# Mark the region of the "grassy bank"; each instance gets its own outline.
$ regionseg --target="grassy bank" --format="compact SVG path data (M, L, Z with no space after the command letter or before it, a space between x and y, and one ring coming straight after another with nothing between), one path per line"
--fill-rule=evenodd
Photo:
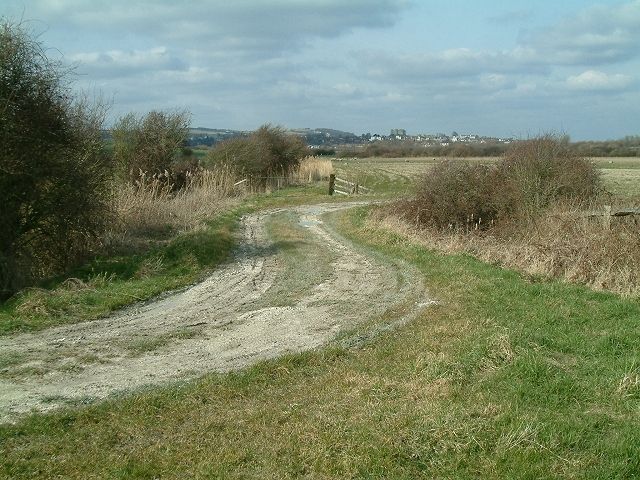
M151 298L165 291L183 287L197 281L205 272L209 271L228 257L233 245L233 233L244 210L239 207L216 217L197 230L178 235L166 244L141 253L100 257L60 278L51 280L38 288L25 290L0 307L0 335L23 331L39 330L55 325L78 322L97 318L126 305Z
M639 475L640 368L637 363L640 309L639 302L558 282L539 282L462 255L442 256L397 234L367 227L365 209L342 215L339 228L349 237L387 256L401 258L418 266L439 304L428 308L414 322L357 349L328 348L263 363L248 370L228 375L208 375L199 381L136 394L87 407L31 417L14 426L0 426L2 476L9 478L298 478L632 478Z

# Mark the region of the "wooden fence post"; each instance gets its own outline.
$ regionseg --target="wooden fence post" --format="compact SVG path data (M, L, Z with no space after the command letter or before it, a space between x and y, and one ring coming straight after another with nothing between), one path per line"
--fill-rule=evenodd
M335 174L330 174L329 181L329 195L333 195L335 191L335 178L336 178Z
M604 206L603 225L605 229L610 230L611 226L611 218L612 208L609 204Z

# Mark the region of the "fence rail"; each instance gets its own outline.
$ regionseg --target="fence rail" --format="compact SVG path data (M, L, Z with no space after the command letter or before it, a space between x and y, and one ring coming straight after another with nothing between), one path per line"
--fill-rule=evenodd
M370 193L372 190L363 185L359 184L358 182L354 182L331 175L329 182L329 194L331 195L335 193L343 195L347 195L365 193Z
M613 210L610 205L604 205L603 210L594 210L582 212L581 216L589 218L598 217L602 217L602 221L604 226L608 229L611 227L611 221L612 217L636 216L640 216L640 209L630 208L626 208Z
M256 191L261 192L278 190L293 185L297 185L301 183L298 179L293 178L289 176L248 176L234 183L234 187L241 187L249 191Z

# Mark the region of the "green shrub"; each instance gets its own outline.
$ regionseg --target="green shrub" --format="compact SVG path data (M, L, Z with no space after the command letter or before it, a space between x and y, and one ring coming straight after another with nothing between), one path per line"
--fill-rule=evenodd
M105 112L103 106L90 106L86 101L73 99L68 86L67 69L62 65L49 60L42 45L31 37L21 26L0 22L0 297L6 297L34 280L60 271L87 253L109 220L108 184L112 171L109 159L102 150L101 129Z
M282 128L269 125L264 125L249 136L231 139L216 145L209 153L207 159L209 163L229 165L240 174L259 179L263 177L288 175L310 152L303 140L299 137L287 134Z

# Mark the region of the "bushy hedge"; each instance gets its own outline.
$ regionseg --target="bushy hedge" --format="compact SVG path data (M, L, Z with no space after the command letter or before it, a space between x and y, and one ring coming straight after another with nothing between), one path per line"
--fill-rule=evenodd
M21 26L5 22L0 25L0 297L6 297L34 279L58 272L86 253L109 220L108 184L111 173L110 158L103 153L101 129L105 111L100 107L91 107L86 102L74 100L68 88L67 70L63 66L48 59L43 46L32 38Z
M288 175L309 153L308 147L300 137L287 134L282 128L269 125L264 125L247 137L234 138L218 144L208 153L207 162L211 164L222 164L230 166L239 174L252 177L257 180L266 177Z
M402 213L406 219L421 225L443 228L487 229L497 224L531 218L557 201L566 200L576 203L589 201L599 194L602 188L601 180L598 169L587 160L578 156L569 146L567 142L552 136L544 136L514 144L496 165L484 165L458 160L449 160L439 163L425 175L419 185L415 197L403 204Z

